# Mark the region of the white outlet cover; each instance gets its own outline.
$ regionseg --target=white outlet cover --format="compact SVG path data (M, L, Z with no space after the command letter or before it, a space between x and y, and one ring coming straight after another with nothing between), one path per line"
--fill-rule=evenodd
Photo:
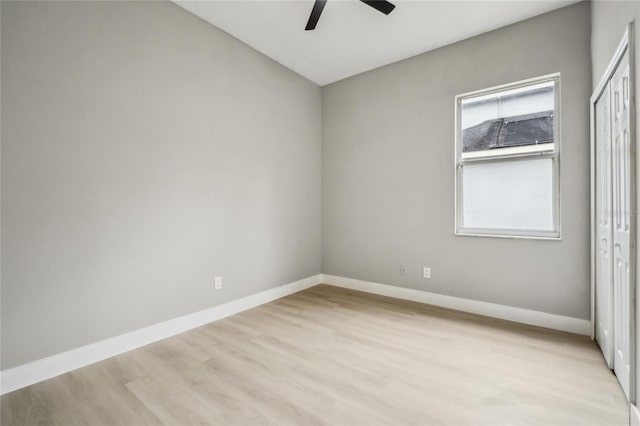
M431 268L425 267L423 269L423 277L426 279L430 279L431 277Z
M214 281L214 288L217 290L222 288L222 277L216 277Z

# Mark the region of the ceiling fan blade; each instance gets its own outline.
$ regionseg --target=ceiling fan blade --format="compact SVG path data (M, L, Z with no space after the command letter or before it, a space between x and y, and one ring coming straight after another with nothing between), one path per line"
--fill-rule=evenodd
M316 26L327 0L316 0L313 6L309 19L305 28L306 31L310 30L314 30Z
M385 0L360 0L364 3L368 5L386 15L390 14L394 9L395 5Z

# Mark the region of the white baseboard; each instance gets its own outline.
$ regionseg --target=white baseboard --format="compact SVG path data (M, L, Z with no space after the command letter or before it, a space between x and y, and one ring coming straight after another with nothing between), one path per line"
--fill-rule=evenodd
M345 288L381 295L399 299L408 300L490 317L568 332L584 335L591 335L591 324L589 320L557 315L543 312L480 301L450 296L412 289L336 276L323 274L323 283Z
M476 314L553 329L586 335L590 335L591 321L525 309L427 292L383 284L323 274L319 274L220 305L157 324L12 368L0 372L0 394L4 394L114 356L181 333L286 296L322 283L395 298L419 302Z
M629 414L630 418L629 425L632 426L640 426L640 412L637 406L633 404L629 404L630 411Z
M4 394L59 375L105 359L172 336L286 296L322 283L322 275L319 274L220 305L150 326L128 333L107 339L6 370L0 371L0 394Z

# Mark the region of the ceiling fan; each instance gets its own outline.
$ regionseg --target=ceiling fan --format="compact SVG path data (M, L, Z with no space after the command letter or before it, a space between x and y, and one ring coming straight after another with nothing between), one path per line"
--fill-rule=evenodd
M314 30L316 26L327 0L315 0L309 19L305 28L306 31L310 30ZM386 15L390 14L394 9L395 5L385 0L359 0Z

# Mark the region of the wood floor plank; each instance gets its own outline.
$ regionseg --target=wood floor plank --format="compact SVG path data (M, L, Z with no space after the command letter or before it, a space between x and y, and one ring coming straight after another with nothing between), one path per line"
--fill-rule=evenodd
M621 389L594 342L585 337L458 312L422 304L321 285L216 322L2 396L0 400L0 421L5 425L354 425L628 425L628 408Z

